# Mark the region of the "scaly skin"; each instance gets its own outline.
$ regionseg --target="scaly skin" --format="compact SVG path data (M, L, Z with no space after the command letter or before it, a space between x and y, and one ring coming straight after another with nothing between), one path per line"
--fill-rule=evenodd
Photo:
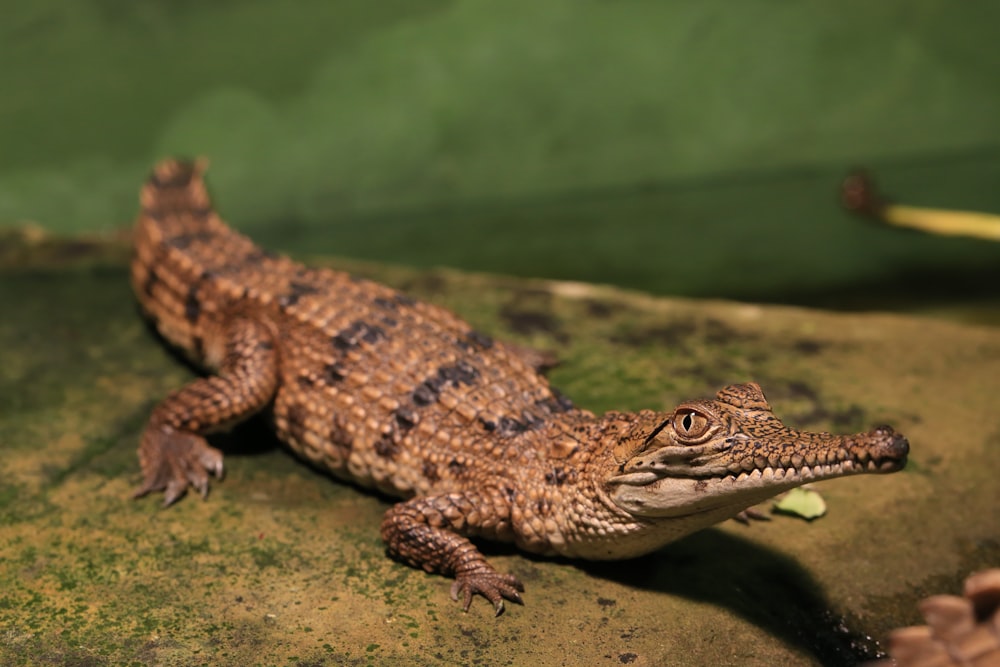
M529 552L593 559L623 559L647 553L674 539L724 520L777 493L810 481L863 472L892 472L904 466L909 444L887 427L848 437L789 430L775 417L756 383L722 389L714 400L687 401L671 412L608 413L600 417L578 408L552 388L536 368L542 358L482 335L446 310L410 299L390 288L340 272L306 267L264 251L225 225L213 210L202 179L204 164L168 160L157 165L142 191L131 272L133 287L144 312L168 340L213 374L185 386L155 407L138 449L144 480L136 496L163 490L167 506L193 487L205 496L212 476L222 476L222 456L203 437L264 410L271 415L278 438L304 459L342 478L405 499L388 510L380 531L391 555L411 565L456 578L451 594L468 608L475 593L485 596L502 613L504 599L520 602L521 582L493 569L468 538L512 541Z

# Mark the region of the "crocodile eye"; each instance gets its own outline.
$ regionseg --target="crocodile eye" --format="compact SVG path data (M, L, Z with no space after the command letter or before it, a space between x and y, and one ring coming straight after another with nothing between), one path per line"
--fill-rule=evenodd
M706 416L696 411L689 409L684 409L675 413L673 422L675 432L683 438L692 439L698 438L706 433L709 427L709 421Z

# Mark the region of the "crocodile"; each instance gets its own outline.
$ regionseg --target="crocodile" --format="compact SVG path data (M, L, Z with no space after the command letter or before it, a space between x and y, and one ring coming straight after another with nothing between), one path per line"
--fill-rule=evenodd
M485 596L499 615L506 600L522 604L523 584L514 576L496 571L471 540L478 538L510 542L530 553L586 559L625 559L652 552L668 542L737 515L777 493L813 481L860 473L889 473L903 468L910 445L888 425L852 435L804 432L785 426L774 414L759 385L749 383L726 386L712 399L688 400L669 411L609 412L600 416L579 407L551 386L539 368L539 356L481 333L446 309L412 298L388 286L337 270L307 267L259 247L221 221L203 181L206 162L169 159L157 164L141 191L130 274L140 308L163 338L208 372L157 403L141 436L139 458L143 479L135 497L162 491L164 504L171 505L191 489L207 496L211 478L223 475L223 455L205 438L259 413L266 414L279 440L304 460L334 476L401 499L386 511L380 532L390 556L412 566L454 578L450 596L467 611L475 595Z

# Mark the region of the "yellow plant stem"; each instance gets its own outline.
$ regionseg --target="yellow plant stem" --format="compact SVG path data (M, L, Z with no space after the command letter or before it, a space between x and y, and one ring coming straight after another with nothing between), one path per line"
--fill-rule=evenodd
M966 236L1000 242L1000 215L978 212L927 208L888 203L882 199L869 175L862 171L850 173L841 186L841 199L844 206L853 213L897 227L913 229L937 235Z
M994 241L1000 241L1000 215L968 211L927 208L893 204L883 206L880 216L883 222L890 225L914 229L938 235L969 236Z

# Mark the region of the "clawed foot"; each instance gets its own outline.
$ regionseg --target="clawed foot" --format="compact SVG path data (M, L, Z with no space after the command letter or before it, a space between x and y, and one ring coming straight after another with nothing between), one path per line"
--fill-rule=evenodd
M182 497L189 486L193 487L204 497L208 495L210 476L221 478L223 474L223 454L211 446L201 436L164 427L151 426L144 435L139 452L140 462L144 477L143 485L133 494L135 499L153 492L164 491L164 506L169 506Z
M764 521L770 521L771 517L762 511L752 507L742 511L733 517L733 519L745 525L750 525L751 520Z
M464 611L468 612L474 594L481 594L494 605L496 616L500 616L505 610L504 598L518 604L523 604L520 592L524 592L524 586L515 576L507 574L501 574L486 566L472 571L457 574L456 579L451 588L451 599L458 601L460 593L463 598L462 603Z

